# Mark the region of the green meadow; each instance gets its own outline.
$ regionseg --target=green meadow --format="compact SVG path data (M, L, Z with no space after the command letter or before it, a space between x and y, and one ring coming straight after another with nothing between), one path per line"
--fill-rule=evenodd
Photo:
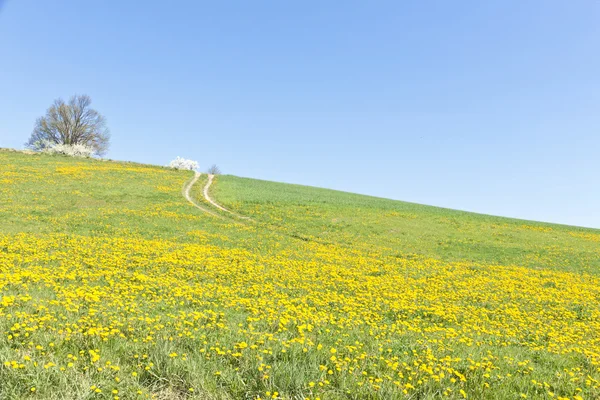
M217 176L208 193L232 213L219 211L202 197L208 176L202 175L190 190L194 203L211 211L209 215L186 200L182 192L194 173L150 165L5 151L0 152L0 399L438 399L599 399L600 395L600 230L489 216L329 190L225 175Z

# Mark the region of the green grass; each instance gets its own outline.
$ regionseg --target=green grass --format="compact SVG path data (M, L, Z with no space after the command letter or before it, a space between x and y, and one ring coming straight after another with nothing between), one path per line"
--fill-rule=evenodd
M419 399L464 397L485 399L550 398L550 394L571 398L600 398L600 230L589 229L488 216L323 189L228 176L217 176L210 194L232 211L253 218L248 222L215 210L222 218L207 215L184 200L182 189L194 174L156 166L0 151L0 399L114 399L113 389L120 399L263 399L277 391L284 399ZM201 194L205 176L192 189L193 198L207 208ZM427 368L447 374L438 381L428 378ZM89 350L98 350L101 358L94 362ZM71 368L69 354L79 357ZM409 382L415 388L402 391Z
M275 226L292 226L294 230L319 240L345 244L351 246L360 246L403 255L416 254L448 261L471 261L489 264L520 265L536 268L549 268L596 273L600 271L600 230L484 215L312 187L271 182L231 176L219 176L212 193L223 205L264 223Z

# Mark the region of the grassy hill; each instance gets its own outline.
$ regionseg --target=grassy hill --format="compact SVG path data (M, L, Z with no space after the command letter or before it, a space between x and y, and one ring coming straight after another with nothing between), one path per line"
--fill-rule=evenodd
M194 207L182 197L182 188L193 174L153 166L0 151L0 399L239 399L552 398L600 398L600 231L486 216L321 189L219 175L210 193L216 200L237 213L253 218L249 222L215 210L216 218ZM201 178L191 191L199 204L205 179Z
M311 187L278 183L223 175L212 193L223 204L240 213L277 227L289 226L315 239L356 247L371 248L401 256L417 254L449 261L469 261L493 264L506 264L596 273L600 272L600 231L597 230L484 215Z

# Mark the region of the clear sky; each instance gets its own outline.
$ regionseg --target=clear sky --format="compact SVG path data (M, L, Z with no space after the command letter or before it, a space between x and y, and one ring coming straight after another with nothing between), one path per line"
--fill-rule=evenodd
M203 169L216 162L228 174L318 186L478 212L600 228L600 0L397 1L160 1L0 0L0 147L22 148L35 122L55 98L84 93L92 96L94 107L106 116L113 138L108 158L163 164L178 156L198 160Z

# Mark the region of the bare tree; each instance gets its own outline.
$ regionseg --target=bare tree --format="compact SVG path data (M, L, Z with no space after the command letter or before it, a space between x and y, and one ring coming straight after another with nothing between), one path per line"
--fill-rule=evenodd
M221 171L219 167L215 164L213 164L207 171L208 174L216 175L220 175L221 173Z
M38 118L31 136L26 145L29 149L40 150L52 144L63 144L72 145L79 144L86 145L92 148L95 154L100 156L106 153L108 149L110 136L105 117L90 107L92 99L86 95L74 95L67 104L61 99L55 100L53 105L48 109L45 116Z

